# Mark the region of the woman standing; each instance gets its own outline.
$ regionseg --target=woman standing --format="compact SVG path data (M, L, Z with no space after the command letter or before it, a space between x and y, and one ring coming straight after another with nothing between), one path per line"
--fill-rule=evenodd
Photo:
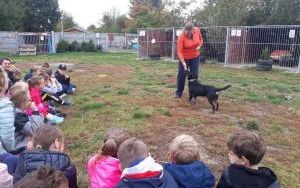
M200 53L199 51L203 43L203 39L199 28L195 27L192 23L189 22L184 25L184 30L181 34L178 39L177 46L177 53L179 61L178 75L177 82L176 98L181 98L182 94L184 90L186 76L187 66L191 72L197 75L197 79L198 78L199 68L199 59Z

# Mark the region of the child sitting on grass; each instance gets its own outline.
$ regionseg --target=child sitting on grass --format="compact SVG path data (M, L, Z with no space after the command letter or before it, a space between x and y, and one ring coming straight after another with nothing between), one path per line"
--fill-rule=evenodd
M59 171L54 168L45 166L41 166L38 170L26 176L19 182L13 187L18 188L69 188L68 183L68 181L63 172Z
M13 103L15 107L15 120L14 124L15 128L15 138L16 148L26 148L29 138L33 136L34 131L36 130L38 126L43 125L44 121L44 117L38 110L34 102L31 101L31 98L29 92L28 84L24 82L17 82L11 87L9 91L10 95L10 99ZM32 113L29 117L25 111L27 109L31 109Z
M24 79L26 81L27 81L34 76L39 76L39 75L41 72L41 67L37 66L32 66L29 71L29 73L25 74Z
M14 175L14 182L18 182L27 175L35 171L40 167L44 165L47 166L52 167L63 172L66 177L67 177L69 186L71 188L77 188L77 172L75 166L72 164L68 155L64 153L64 139L63 132L55 126L48 126L44 125L39 127L38 127L34 134L33 139L33 150L28 150L20 154L18 163L16 171Z
M71 83L71 81L70 77L67 73L66 70L67 72L67 66L63 64L60 64L56 72L55 71L55 76L58 82L62 85L63 89L63 92L69 94L74 94L76 90L76 86Z
M167 171L163 170L163 168L160 164L156 163L154 159L149 155L149 150L145 143L137 139L133 138L125 141L119 147L117 155L120 161L123 170L121 178L121 182L115 188L178 188L177 184L173 178Z
M228 154L231 165L225 169L223 173L217 186L217 188L267 188L279 188L280 186L278 182L275 173L271 169L264 167L259 167L259 164L263 157L265 153L266 149L266 145L263 139L257 134L253 132L247 131L243 131L233 135L227 142L227 146L229 150Z
M39 76L35 76L28 80L28 82L31 99L35 104L37 107L39 112L43 114L46 119L53 123L58 124L63 122L65 118L59 117L48 112L47 106L44 104L41 95L41 88L43 88L45 84L44 79L43 77ZM27 114L31 114L30 110L29 113L27 110Z
M71 103L60 98L60 96L58 94L59 91L62 91L62 87L61 89L57 87L58 86L52 84L50 78L48 74L44 72L43 72L39 75L42 76L44 78L45 84L43 87L42 89L41 87L43 101L52 101L63 106L71 106Z
M117 154L118 148L122 142L129 138L129 136L126 130L118 128L112 128L107 130L107 131L104 135L104 142L97 154L92 157L88 162L87 168L90 181L91 188L114 188L116 184L120 182L121 172L120 166L120 162L117 158Z
M171 163L164 164L164 169L168 171L173 177L177 183L180 188L210 188L214 187L215 181L214 176L209 168L200 160L199 147L197 143L192 136L186 135L180 135L173 139L169 147L169 151L171 156L170 159Z

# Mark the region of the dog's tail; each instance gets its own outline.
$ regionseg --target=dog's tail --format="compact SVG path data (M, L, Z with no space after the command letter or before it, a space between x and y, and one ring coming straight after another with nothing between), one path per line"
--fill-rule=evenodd
M230 85L228 85L222 88L217 88L218 93L219 91L226 90L232 86Z

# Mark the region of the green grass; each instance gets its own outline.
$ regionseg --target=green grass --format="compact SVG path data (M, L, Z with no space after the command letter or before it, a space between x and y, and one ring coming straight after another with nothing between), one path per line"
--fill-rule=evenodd
M247 124L246 128L249 130L259 130L259 125L256 121L252 120L253 121L249 121Z
M300 174L299 169L299 149L298 139L299 127L289 127L288 123L289 119L297 116L300 110L300 74L289 74L276 70L269 72L258 72L253 69L236 69L226 68L216 63L208 63L200 66L200 81L205 84L209 84L221 87L231 83L231 88L221 94L220 101L231 101L232 108L239 108L234 105L240 105L245 110L249 104L261 106L272 105L274 109L293 107L296 111L290 113L286 111L268 118L241 114L232 114L221 103L221 111L213 115L208 112L198 110L209 107L209 105L199 102L196 108L188 106L184 98L180 103L172 98L176 87L177 63L161 61L137 61L136 54L124 53L67 53L65 54L30 56L10 56L25 73L29 64L40 64L44 62L57 63L65 62L74 64L82 67L88 71L84 73L71 72L72 79L78 87L78 94L71 96L75 106L67 110L69 114L64 123L60 126L66 137L66 151L71 157L78 169L78 177L79 187L88 187L88 180L86 172L86 163L88 159L101 145L104 132L108 127L122 127L128 129L133 135L147 139L140 132L151 132L150 127L154 125L158 128L162 123L165 131L174 130L174 135L189 131L194 134L201 136L206 142L206 147L215 152L209 155L224 160L222 166L227 163L226 147L224 143L233 130L239 130L236 120L242 119L246 122L244 128L257 131L264 136L268 142L283 150L284 159L276 156L267 157L266 165L274 169L282 183L282 187L298 187ZM171 138L165 138L165 132L159 132L160 134L152 136L152 140L157 138L171 140ZM294 97L289 101L285 100L286 94ZM131 71L123 71L122 66L128 66ZM110 67L109 72L102 72L103 67ZM110 75L103 78L96 77L100 74ZM158 145L150 145L156 148L163 147L160 142ZM219 176L223 169L218 169L215 173ZM272 115L271 111L265 116ZM228 115L234 119L227 119ZM8 54L0 54L5 57ZM190 115L191 112L198 115ZM120 75L120 78L113 78ZM255 111L255 107L250 110ZM90 65L94 67L89 69Z

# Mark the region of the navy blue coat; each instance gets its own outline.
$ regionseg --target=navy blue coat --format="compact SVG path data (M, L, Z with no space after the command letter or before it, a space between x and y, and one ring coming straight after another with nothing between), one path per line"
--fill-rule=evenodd
M188 164L181 165L177 164L171 164L169 163L164 165L164 169L168 171L173 177L177 183L180 188L210 188L214 187L215 181L214 175L213 174L209 168L201 161L195 161L195 162Z
M159 177L153 178L135 179L127 179L123 178L120 182L115 188L179 188L177 184L173 178L167 171L163 171L161 175Z
M246 188L280 188L280 185L274 172L270 169L265 167L261 167L257 170L247 168L243 166L234 164L232 164L227 168L226 168L218 183L217 188L241 188L239 187Z
M65 154L60 152L50 151L24 151L26 152L20 154L18 163L16 171L14 175L14 182L16 182L22 179L26 175L31 173L36 170L41 166L50 166L54 168L63 172L66 176L68 180L70 188L77 188L77 172L75 166L71 164L70 158Z

